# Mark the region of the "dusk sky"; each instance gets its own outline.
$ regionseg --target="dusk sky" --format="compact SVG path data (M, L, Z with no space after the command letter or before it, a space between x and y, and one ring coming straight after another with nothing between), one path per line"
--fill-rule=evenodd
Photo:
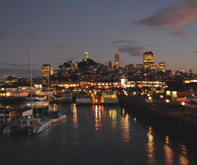
M155 64L157 65L161 62L166 62L166 67L173 71L181 69L185 70L187 73L190 68L195 74L197 71L197 0L0 0L0 78L5 74L13 74L22 77L30 77L29 68L29 45L31 49L33 68L33 77L41 77L42 64L51 64L55 70L63 63L70 60L80 62L84 57L84 50L88 48L89 57L95 61L105 64L106 61L114 61L114 57L116 52L116 48L119 48L120 60L120 64L123 68L127 64L143 64L143 53L146 51L152 51L155 55Z

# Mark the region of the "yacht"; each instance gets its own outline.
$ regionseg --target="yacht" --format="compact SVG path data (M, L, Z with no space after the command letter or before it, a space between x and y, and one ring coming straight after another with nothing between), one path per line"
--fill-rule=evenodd
M63 93L62 102L66 102L69 103L67 102L71 103L73 98L72 97L72 92L69 90L67 90Z
M41 97L40 97L33 95L31 98L31 96L26 98L25 107L26 109L35 108L45 108L49 106L49 102L47 98L47 96Z
M35 134L37 134L47 129L52 125L53 121L52 119L48 119L44 120L40 118L30 118L31 115L32 117L33 109L31 109L24 112L23 111L22 117L18 119L14 119L12 120L10 125L6 126L3 131L4 134L12 132L30 131Z
M106 91L108 92L104 92L103 97L103 104L118 104L119 102L117 97L116 92L110 91Z
M91 102L92 100L90 95L84 91L79 91L81 92L77 93L76 102L77 105L82 104L82 105L85 104L91 104Z

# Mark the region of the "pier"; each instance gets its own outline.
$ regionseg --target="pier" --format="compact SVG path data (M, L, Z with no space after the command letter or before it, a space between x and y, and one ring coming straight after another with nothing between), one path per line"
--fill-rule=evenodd
M121 96L120 95L119 100L121 107L125 108L127 111L132 113L139 118L143 120L153 124L158 127L165 129L168 131L175 131L177 134L191 136L192 135L196 136L195 133L197 130L197 110L195 109L191 109L180 105L172 104L161 103L161 102L146 103L143 98L131 96Z

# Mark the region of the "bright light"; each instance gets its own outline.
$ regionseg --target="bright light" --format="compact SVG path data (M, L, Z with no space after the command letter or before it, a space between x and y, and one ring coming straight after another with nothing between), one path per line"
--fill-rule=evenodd
M151 98L153 97L148 97L149 100L153 99Z
M185 106L185 102L181 102L181 105L184 106Z
M166 103L169 103L171 101L168 99L166 99Z
M163 95L160 95L160 98L163 98Z

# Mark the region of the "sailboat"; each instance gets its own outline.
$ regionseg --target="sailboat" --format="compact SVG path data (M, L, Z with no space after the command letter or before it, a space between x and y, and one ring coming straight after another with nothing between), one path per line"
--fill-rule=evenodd
M9 133L15 131L30 131L34 133L35 134L39 133L45 130L51 126L53 122L53 120L52 119L48 119L44 121L43 119L39 118L34 118L33 112L34 110L34 108L39 108L48 107L48 101L44 102L44 100L35 100L33 99L32 88L32 71L31 54L31 46L29 49L30 62L31 78L31 98L30 96L31 102L26 102L26 107L32 108L31 109L24 112L23 113L21 118L12 120L11 125L6 126L3 131L3 133Z

